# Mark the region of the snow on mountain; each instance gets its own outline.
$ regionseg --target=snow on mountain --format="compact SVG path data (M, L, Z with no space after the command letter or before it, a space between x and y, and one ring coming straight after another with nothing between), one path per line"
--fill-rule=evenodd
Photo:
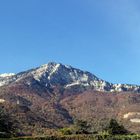
M16 74L11 73L7 74L1 74L0 77L0 86L8 85L12 83L16 84L17 82L24 81L24 84L31 85L32 85L33 80L39 83L43 86L47 88L49 84L49 86L54 86L58 85L63 87L66 89L73 88L77 85L80 89L81 85L83 87L91 88L97 91L108 91L112 92L116 91L119 92L123 91L140 92L140 86L135 85L121 84L113 84L103 80L88 72L77 69L67 65L63 65L59 63L51 62L50 63L43 65L37 68L33 69L23 72Z
M2 78L7 77L14 76L16 74L12 73L3 73L5 74L0 74L0 77L4 77Z
M9 84L9 82L13 81L13 78L11 78L15 76L15 74L13 73L3 73L5 74L0 74L0 86L3 86Z

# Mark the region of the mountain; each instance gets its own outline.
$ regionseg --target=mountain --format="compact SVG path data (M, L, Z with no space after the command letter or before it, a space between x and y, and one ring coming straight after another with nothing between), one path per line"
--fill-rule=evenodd
M65 89L73 88L75 87L80 89L82 87L88 89L94 89L95 91L119 92L123 91L140 92L140 86L135 85L121 84L113 84L103 80L97 77L89 72L84 71L74 68L70 66L59 64L61 63L50 62L50 63L43 65L37 68L33 69L23 72L16 74L10 73L12 74L1 74L0 77L0 86L15 84L19 83L23 81L25 85L31 86L36 83L37 84L38 84L45 88L51 88L54 86L59 86L64 88Z
M103 80L97 77L89 72L83 71L72 67L58 63L51 62L36 68L32 69L16 74L11 73L9 74L0 74L0 106L4 107L14 118L18 121L21 133L28 134L32 132L32 134L36 135L44 133L51 133L53 128L53 130L60 128L70 126L74 121L75 119L84 120L91 124L96 131L101 130L104 125L110 120L108 119L114 118L121 122L129 131L140 133L140 108L139 110L140 102L140 86L135 85L119 84L113 84Z

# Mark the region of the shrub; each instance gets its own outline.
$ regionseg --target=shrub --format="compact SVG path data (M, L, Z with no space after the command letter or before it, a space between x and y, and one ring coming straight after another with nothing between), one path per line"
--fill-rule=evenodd
M60 132L64 135L69 135L73 134L73 132L71 128L64 128L60 129Z

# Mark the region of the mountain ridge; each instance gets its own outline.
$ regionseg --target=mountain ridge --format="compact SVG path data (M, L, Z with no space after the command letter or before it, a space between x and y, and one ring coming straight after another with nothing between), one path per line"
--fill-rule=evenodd
M66 89L69 88L78 87L79 85L79 89L81 87L91 88L95 90L95 91L112 92L120 92L124 91L140 93L140 87L139 85L125 84L114 84L101 79L96 76L90 72L81 70L68 65L64 65L60 63L52 62L47 63L49 64L40 65L42 66L32 69L22 72L15 74L11 73L9 74L1 74L0 77L0 86L3 86L13 84L18 82L26 78L27 83L24 84L30 85L32 84L30 80L28 80L28 78L40 83L43 86L47 88L48 86L52 86L52 87L57 85L61 86Z

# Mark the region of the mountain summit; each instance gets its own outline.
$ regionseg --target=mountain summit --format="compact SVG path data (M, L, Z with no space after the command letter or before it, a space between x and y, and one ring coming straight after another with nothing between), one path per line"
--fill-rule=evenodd
M0 77L0 86L12 85L14 84L23 83L28 86L32 86L34 83L34 86L39 85L40 85L44 88L51 88L55 86L58 86L63 88L64 89L68 89L75 88L75 87L80 89L81 88L92 89L96 91L100 91L107 92L105 91L112 92L117 92L128 91L140 93L140 86L135 85L121 84L113 84L103 80L97 77L89 72L74 68L72 66L64 65L60 63L50 62L50 63L42 65L42 66L26 71L16 74L11 74L13 73L7 74L1 74Z

